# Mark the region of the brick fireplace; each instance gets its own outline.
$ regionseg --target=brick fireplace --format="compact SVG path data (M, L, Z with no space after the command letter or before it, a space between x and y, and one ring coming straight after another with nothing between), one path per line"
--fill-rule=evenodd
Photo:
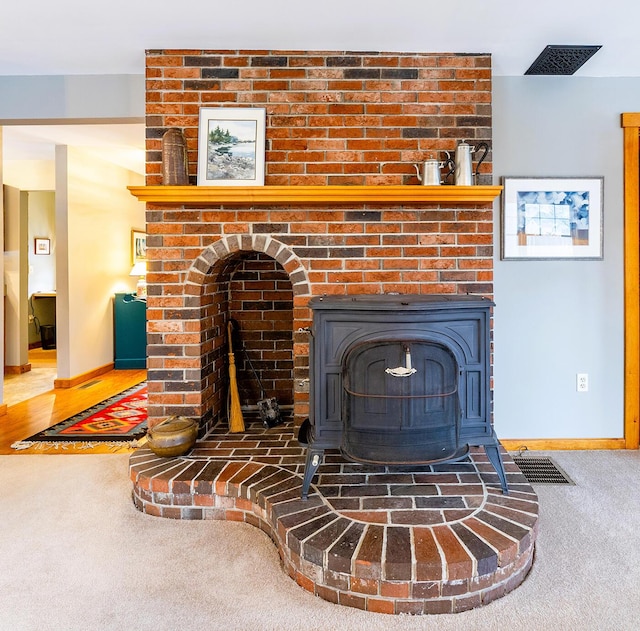
M492 185L491 152L483 162L476 187L420 187L413 166L436 152L453 151L458 141L491 143L491 72L490 55L282 51L150 50L146 56L147 186L132 188L132 193L147 203L148 379L150 427L173 414L196 418L206 439L191 458L165 462L144 449L132 457L131 471L137 507L149 513L179 518L242 519L262 528L275 540L288 572L305 588L332 601L374 611L401 612L461 611L500 596L519 584L532 562L537 518L536 495L508 461L505 466L514 497L497 499L495 472L481 456L473 455L465 470L443 471L427 467L429 493L457 497L411 517L402 531L383 526L376 536L371 524L393 524L392 505L416 508L415 492L386 487L385 497L373 512L362 510L368 501L333 503L328 513L322 494L310 494L308 508L274 509L276 503L298 500L304 455L291 433L309 414L309 299L321 295L423 294L473 295L493 298L493 203L500 190ZM267 113L265 187L257 190L196 186L199 107L265 107ZM267 437L220 435L226 433L227 365L226 324L230 317L238 322L244 346L267 392L292 412L292 426ZM347 556L332 569L322 565L327 553L309 548L287 533L303 524L305 511L320 530L336 519L346 529L353 519L359 534L349 545L373 545L370 557L350 568ZM187 138L190 187L162 187L161 140L166 129L180 127ZM261 393L241 353L238 376L243 406L249 407ZM378 536L391 537L400 563L370 542ZM425 537L434 523L440 530L433 543L422 546L416 560L415 537ZM346 481L353 471L337 463L331 471ZM422 565L420 587L414 588L416 563ZM278 502L259 489L278 488ZM437 556L440 568L431 573L431 556ZM350 478L357 485L366 484L366 477ZM262 474L274 484L255 481Z

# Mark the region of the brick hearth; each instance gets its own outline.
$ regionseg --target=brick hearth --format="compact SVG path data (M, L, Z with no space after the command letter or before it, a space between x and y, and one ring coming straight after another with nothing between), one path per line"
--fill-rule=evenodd
M500 492L497 476L483 452L474 449L466 460L458 463L415 467L371 467L345 461L338 452L329 452L306 502L300 499L304 455L291 423L267 430L257 421L242 434L229 434L226 424L213 429L186 457L160 458L144 447L132 455L130 465L134 502L138 509L152 515L178 519L215 519L247 522L266 532L277 546L285 571L302 587L328 601L375 612L420 614L461 612L493 601L521 584L532 564L539 509L536 494L505 451L503 455L511 492L507 497Z

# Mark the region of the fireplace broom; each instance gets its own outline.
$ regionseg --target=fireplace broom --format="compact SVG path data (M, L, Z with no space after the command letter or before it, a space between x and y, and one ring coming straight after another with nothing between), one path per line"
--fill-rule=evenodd
M228 351L229 367L229 395L228 416L229 428L230 432L235 433L244 431L245 427L241 407L237 381L235 360L232 343L232 335L233 325L230 320L227 325L229 352Z

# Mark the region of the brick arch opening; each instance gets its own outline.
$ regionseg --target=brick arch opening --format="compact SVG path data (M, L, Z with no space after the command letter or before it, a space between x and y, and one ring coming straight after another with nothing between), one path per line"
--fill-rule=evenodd
M308 346L305 334L297 332L309 324L306 306L309 290L306 271L298 258L287 245L267 235L232 235L218 240L203 250L186 272L184 286L184 309L169 312L170 318L177 321L162 334L162 344L150 346L156 350L150 356L150 366L171 365L175 369L149 376L149 424L153 426L168 416L175 414L198 418L202 435L218 423L227 421L228 372L228 321L234 321L234 350L241 403L249 413L263 395L275 396L287 415L293 415L299 423L308 413L306 380L308 376ZM184 345L173 345L178 328L183 332Z

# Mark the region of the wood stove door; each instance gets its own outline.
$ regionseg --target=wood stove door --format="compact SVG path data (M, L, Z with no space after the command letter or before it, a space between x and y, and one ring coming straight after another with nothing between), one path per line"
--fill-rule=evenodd
M353 348L346 356L343 372L344 397L342 450L345 455L357 461L387 463L432 462L452 458L459 448L460 407L458 393L459 370L455 357L447 348L430 341L393 341L363 343Z

